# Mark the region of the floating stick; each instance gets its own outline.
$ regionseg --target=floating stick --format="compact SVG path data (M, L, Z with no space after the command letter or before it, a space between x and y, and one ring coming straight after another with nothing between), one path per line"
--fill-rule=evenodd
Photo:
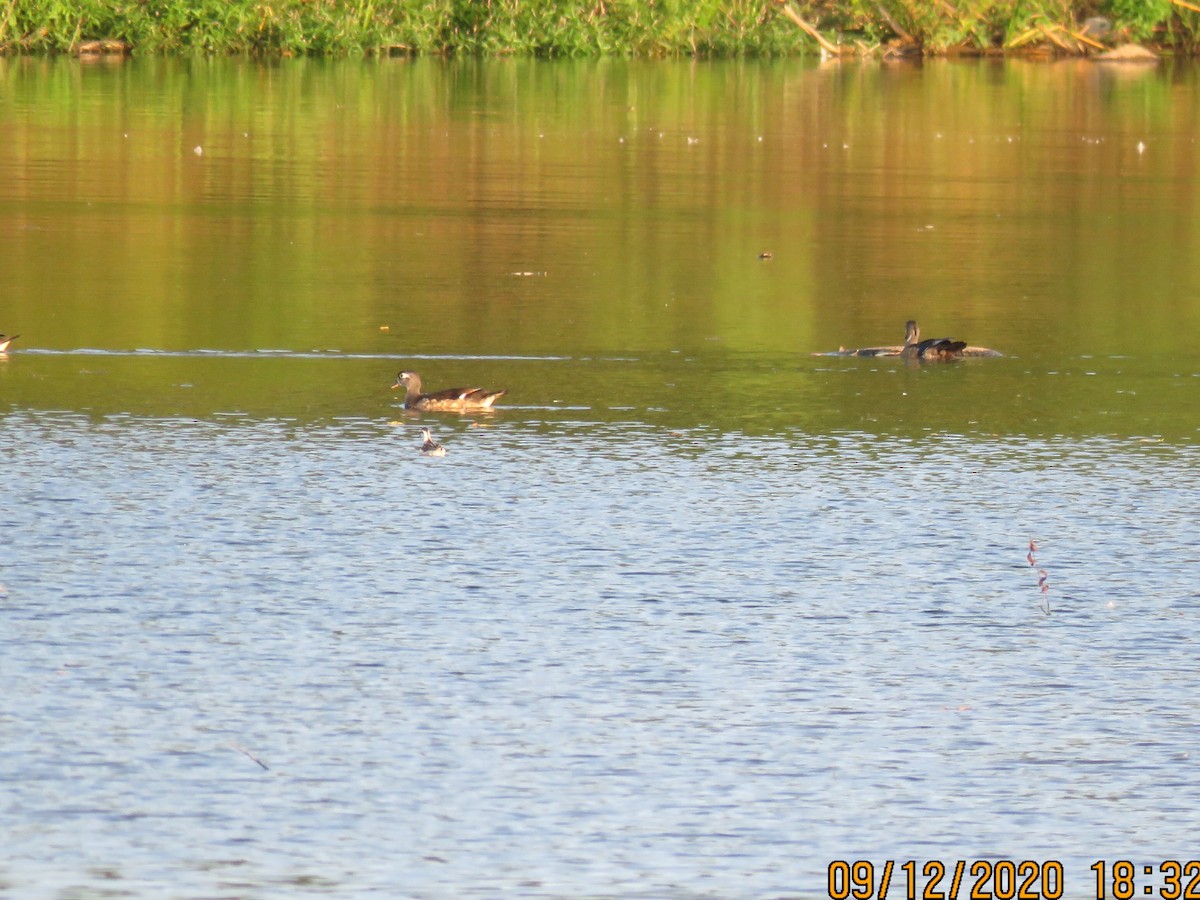
M259 759L240 746L232 743L229 745L234 749L241 753L265 770L269 771L269 767Z

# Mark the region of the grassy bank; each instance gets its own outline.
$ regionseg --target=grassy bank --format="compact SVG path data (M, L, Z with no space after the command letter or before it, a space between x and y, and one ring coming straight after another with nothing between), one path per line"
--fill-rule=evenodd
M781 56L816 51L863 54L1017 52L1088 53L1122 41L1147 41L1184 53L1200 47L1200 0L1108 0L1099 3L1062 0L847 0L435 0L31 0L0 0L0 49L9 52L74 52L324 54L509 54L533 56Z

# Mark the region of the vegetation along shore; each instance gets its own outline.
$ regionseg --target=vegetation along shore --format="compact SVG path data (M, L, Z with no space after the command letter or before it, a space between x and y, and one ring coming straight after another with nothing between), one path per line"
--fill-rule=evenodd
M647 0L271 0L0 0L0 51L111 55L184 52L283 55L513 55L547 57L616 56L661 57L783 56L817 52L827 56L894 56L991 54L1098 55L1121 47L1118 57L1139 55L1130 45L1189 56L1200 50L1200 0L1108 0L1099 3L1064 0Z

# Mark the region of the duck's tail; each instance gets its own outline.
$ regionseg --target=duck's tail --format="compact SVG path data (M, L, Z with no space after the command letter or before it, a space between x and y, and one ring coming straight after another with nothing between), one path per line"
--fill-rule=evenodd
M475 392L471 399L473 403L486 408L490 408L498 399L507 394L507 389L501 389L497 391L487 391L482 389Z

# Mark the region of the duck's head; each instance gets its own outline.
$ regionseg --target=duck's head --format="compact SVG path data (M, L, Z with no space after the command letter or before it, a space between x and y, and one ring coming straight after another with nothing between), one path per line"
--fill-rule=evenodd
M401 371L398 375L396 381L391 387L392 391L402 387L407 388L412 380L419 379L415 372Z
M905 344L906 346L918 343L920 339L920 333L918 325L915 320L908 320L906 323Z

